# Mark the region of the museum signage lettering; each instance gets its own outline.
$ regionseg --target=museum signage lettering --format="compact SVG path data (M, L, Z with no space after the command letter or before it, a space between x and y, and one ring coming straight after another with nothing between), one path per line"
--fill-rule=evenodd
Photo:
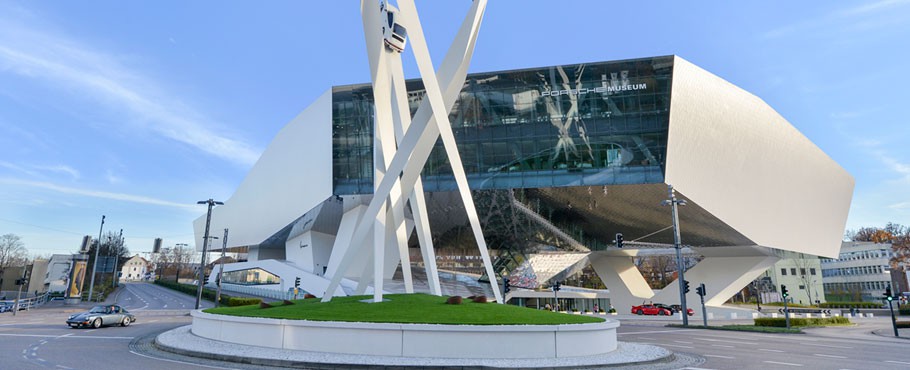
M581 95L589 93L599 93L616 92L642 90L647 89L647 83L641 83L639 84L631 84L616 86L605 86L590 88L571 89L551 91L552 90L542 91L541 94L543 96L575 95Z

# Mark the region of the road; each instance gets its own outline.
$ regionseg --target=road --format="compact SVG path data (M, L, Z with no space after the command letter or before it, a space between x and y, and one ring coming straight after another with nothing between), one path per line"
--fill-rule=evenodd
M890 327L890 318L860 319L858 326L815 328L806 330L807 334L772 334L664 327L664 323L624 320L619 332L619 341L654 344L671 350L701 356L705 361L696 367L706 369L891 369L910 368L910 340L884 337L872 334L872 330Z
M232 368L222 364L209 361L183 358L179 356L162 353L156 358L148 355L149 340L162 331L189 324L191 320L187 314L195 305L195 297L146 283L126 284L105 303L117 303L136 315L138 321L128 327L115 326L98 329L71 329L63 323L70 314L88 309L92 305L64 306L57 301L40 308L27 311L20 311L16 317L8 313L0 314L0 369L7 370L52 369L81 369L116 370L129 368L140 369L183 369ZM204 302L205 308L212 305L208 302Z
M258 370L266 367L199 359L163 352L154 348L150 343L158 333L191 323L188 312L194 307L195 297L146 283L126 284L106 302L119 304L136 314L138 321L129 327L105 327L101 329L71 329L63 323L70 313L89 309L90 305L85 304L78 307L64 306L58 302L30 311L22 311L15 317L8 313L0 314L0 370L63 369L108 370L132 368L145 370L156 369L245 369ZM631 315L620 315L619 341L647 343L664 347L680 354L680 359L672 363L651 364L626 367L634 369L910 369L910 340L884 337L871 334L872 330L889 327L889 318L858 320L859 326L809 329L805 335L752 333L664 327L674 318L648 318Z

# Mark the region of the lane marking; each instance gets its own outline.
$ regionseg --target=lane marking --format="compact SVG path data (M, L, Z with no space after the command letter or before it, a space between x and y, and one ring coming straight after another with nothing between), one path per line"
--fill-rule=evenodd
M770 349L763 349L761 348L757 350L761 351L772 352L778 353L782 353L786 352L782 350Z
M681 341L675 340L672 342L687 344L693 344L693 342L685 341Z
M762 361L765 363L776 364L794 366L800 367L804 366L803 364L787 363L783 362L769 361Z
M716 355L706 354L701 355L707 357L712 357L728 359L735 359L735 357L730 356Z
M910 365L910 362L895 361L887 360L883 362L893 363L897 364Z
M807 345L821 347L833 348L844 349L852 349L855 347L842 346L830 345L820 344L808 343L804 343L802 344Z
M849 357L836 355L820 354L814 354L815 356L833 358L846 359Z
M164 361L189 365L201 367L217 369L236 370L242 370L235 368L227 368L223 366L212 366L181 361L154 357L143 354L130 350L129 352L135 355L155 360Z
M643 334L664 333L679 333L693 331L696 329L681 329L679 330L675 330L653 331L631 332L617 333L617 335L630 335Z
M733 343L747 345L757 345L760 343L750 342L745 342L732 340L722 339L707 338L705 337L693 336L694 339L698 339L700 340L716 342Z
M710 345L715 347L730 348L737 348L734 346L725 345L715 344Z
M663 344L653 343L653 345L660 346L669 346L683 348L694 349L694 347L692 346L679 345L669 344Z
M63 338L86 339L127 339L131 340L136 337L109 336L79 336L71 334L63 335L62 336L45 334L22 334L0 333L0 337L29 337L52 338L59 339Z

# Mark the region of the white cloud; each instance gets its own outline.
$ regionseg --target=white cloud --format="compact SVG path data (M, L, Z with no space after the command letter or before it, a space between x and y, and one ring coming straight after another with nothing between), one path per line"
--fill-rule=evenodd
M21 22L0 15L0 73L4 72L44 81L54 88L66 87L80 98L86 97L98 101L108 110L118 114L127 113L131 118L129 123L139 128L244 166L252 165L261 153L242 140L222 134L224 127L187 105L177 92L169 91L142 73L131 69L112 55L80 44L62 35L55 34L37 22Z
M80 173L76 170L69 166L65 165L54 165L52 166L35 166L35 168L42 170L54 172L62 173L70 175L74 179L80 179Z
M67 165L60 164L56 165L33 165L27 164L23 165L19 165L4 161L0 161L0 166L35 177L43 177L42 172L62 173L71 176L74 180L80 178L80 173L75 169Z
M51 183L9 178L0 178L0 184L4 184L37 188L48 190L60 193L74 195L127 202L169 207L181 209L193 212L199 212L199 206L162 200L144 196L127 194L75 188L67 187Z
M798 22L780 27L766 32L763 36L766 38L779 38L827 25L833 22L843 23L846 19L859 17L874 13L890 10L895 7L910 4L910 0L883 0L875 3L861 5L840 10L828 13L819 17ZM874 23L880 26L885 26L880 22ZM867 23L865 27L871 27ZM842 30L845 26L841 25Z

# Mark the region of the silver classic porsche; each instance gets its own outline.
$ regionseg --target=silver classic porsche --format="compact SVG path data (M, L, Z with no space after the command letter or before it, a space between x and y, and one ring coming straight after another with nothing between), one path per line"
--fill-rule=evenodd
M106 325L116 325L127 326L136 321L135 316L123 308L117 305L98 305L86 312L72 315L65 322L72 328L86 327L99 328Z

